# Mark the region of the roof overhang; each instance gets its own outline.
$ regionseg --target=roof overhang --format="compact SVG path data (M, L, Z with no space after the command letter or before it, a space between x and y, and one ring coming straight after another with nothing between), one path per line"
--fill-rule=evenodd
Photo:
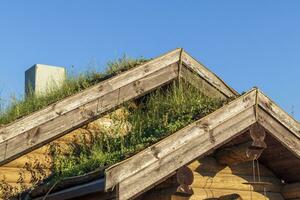
M209 153L244 133L254 124L258 124L266 129L270 135L274 138L298 159L300 158L300 127L298 123L261 92L257 89L253 89L247 93L209 115L201 119L132 157L105 170L105 190L108 191L113 188L117 187L119 199L126 199L135 197L143 192L156 185L159 181L164 179L181 167L189 163L195 159Z
M238 93L228 86L218 77L189 55L182 49L175 49L175 50L156 58L144 64L106 80L72 96L68 97L45 108L0 128L0 166L36 149L102 116L103 114L127 101L141 96L167 83L180 77L184 79L200 89L209 96L224 98L236 97Z

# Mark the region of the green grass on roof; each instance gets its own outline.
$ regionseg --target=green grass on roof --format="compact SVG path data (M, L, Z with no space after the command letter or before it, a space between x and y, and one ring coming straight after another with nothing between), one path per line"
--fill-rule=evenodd
M69 77L64 83L62 87L49 91L46 95L41 96L29 95L26 97L18 99L12 99L11 103L4 109L0 109L0 126L7 124L13 121L36 111L45 107L66 97L72 95L81 91L104 80L116 75L122 72L132 68L138 65L145 63L147 60L143 58L137 59L132 59L124 57L112 62L109 62L106 70L102 73L95 71L91 71L81 74L77 76Z
M123 108L129 113L125 120L131 124L131 131L126 135L118 136L119 130L113 130L113 134L100 133L94 138L91 144L84 143L80 144L75 144L72 151L68 155L54 154L54 166L53 170L54 174L53 180L58 180L67 177L81 175L96 169L114 164L130 156L151 145L200 118L208 114L222 106L225 102L218 99L214 99L203 95L199 90L185 84L179 86L175 83L167 88L160 89L143 98L137 103L126 103Z

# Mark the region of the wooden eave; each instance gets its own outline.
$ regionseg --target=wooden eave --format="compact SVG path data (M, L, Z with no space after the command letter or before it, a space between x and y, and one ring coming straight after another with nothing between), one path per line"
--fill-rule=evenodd
M55 103L45 108L40 110L0 128L0 166L19 157L80 127L98 118L103 114L127 101L144 95L152 90L180 77L191 83L193 85L203 90L203 92L210 96L225 98L235 97L239 94L223 82L223 81L197 61L186 53L183 49L176 49L146 63L95 85L85 90Z
M250 136L245 136L252 125L258 123L268 131L269 135L284 147L299 160L300 156L299 125L296 121L281 109L258 89L252 89L252 90L209 115L191 124L130 158L110 167L105 170L105 177L86 183L77 185L48 195L49 199L64 199L65 195L73 198L92 193L97 192L96 196L104 199L112 197L119 199L126 199L133 198L148 190L174 174L176 170L185 165L198 158L209 154L218 148L222 148L237 140L247 140ZM295 190L295 185L299 185L299 183L286 185L284 188L285 195L290 189ZM35 199L40 200L42 197ZM92 191L88 193L85 191Z
M135 197L147 190L153 187L158 183L171 175L179 168L191 162L195 159L211 152L240 135L249 129L253 124L257 123L266 129L270 135L274 138L298 159L300 158L300 130L299 123L296 121L274 103L270 99L257 89L253 89L247 93L209 115L193 123L141 152L130 158L110 167L105 170L105 190L108 191L116 187L118 199L127 199Z

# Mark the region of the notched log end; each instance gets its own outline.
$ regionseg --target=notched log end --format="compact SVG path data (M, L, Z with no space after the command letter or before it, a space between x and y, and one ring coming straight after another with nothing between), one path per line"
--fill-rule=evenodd
M187 167L188 166L184 166L177 170L176 175L177 179L177 183L180 184L177 189L176 192L184 195L192 195L194 194L193 190L191 186L194 181L194 176L192 170Z

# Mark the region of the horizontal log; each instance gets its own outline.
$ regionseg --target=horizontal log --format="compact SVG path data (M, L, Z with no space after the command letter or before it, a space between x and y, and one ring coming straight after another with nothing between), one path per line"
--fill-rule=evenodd
M37 175L38 177L35 178L44 178L50 174L51 174L51 171L47 169L38 170L34 170L30 171L24 169L5 167L1 167L0 170L0 180L10 183L18 183L18 181L22 179L24 183L29 183L32 181L32 177L33 175Z
M292 200L299 198L297 199L300 199L300 183L294 183L292 184L288 184L283 187L282 192L283 197L287 200L293 199Z
M250 162L240 163L236 165L228 166L220 165L216 160L214 157L205 157L195 161L188 165L190 169L200 174L212 173L217 174L222 174L226 175L231 174L245 176L250 176L253 174L252 169L252 162ZM269 170L265 167L262 165L260 165L260 172L261 176L272 177L276 177L273 172Z
M157 189L155 188L149 191L137 199L140 200L150 200L154 199L165 200L230 200L264 200L268 199L273 200L284 200L284 199L280 193L267 192L267 197L265 197L263 193L259 192L243 191L236 190L216 189L208 189L194 188L193 190L194 194L190 196L184 196L176 193L176 187L174 188Z
M229 147L224 148L218 151L217 152L215 155L216 158L219 163L223 165L227 165L229 166L243 162L246 162L251 161L259 157L261 154L263 150L264 149L251 150L253 142L251 141L252 142L241 143L243 144L236 145Z
M253 189L258 192L263 192L264 188L261 186L254 186L246 184L244 183L248 183L252 181L253 181L253 176L238 176L234 175L218 174L211 174L207 173L202 175L198 174L194 174L195 179L192 185L192 188L213 189L225 189L232 190L249 191L249 188ZM279 179L278 179L274 177L261 177L261 181L271 183L265 187L266 191L280 193L281 191L282 185Z
M211 198L221 198L225 196L226 195L238 194L241 198L243 200L254 200L252 199L259 200L266 200L266 198L263 193L247 191L232 190L220 189L204 189L196 188L192 191L194 191L194 195L193 195L187 199L192 200L203 200ZM271 200L284 200L284 199L280 193L277 193L267 192L267 198Z
M49 169L51 168L53 163L51 162L53 161L52 156L46 154L30 153L29 153L4 165L0 167L0 172L2 168L2 167L19 168L24 168L29 167L32 169Z

